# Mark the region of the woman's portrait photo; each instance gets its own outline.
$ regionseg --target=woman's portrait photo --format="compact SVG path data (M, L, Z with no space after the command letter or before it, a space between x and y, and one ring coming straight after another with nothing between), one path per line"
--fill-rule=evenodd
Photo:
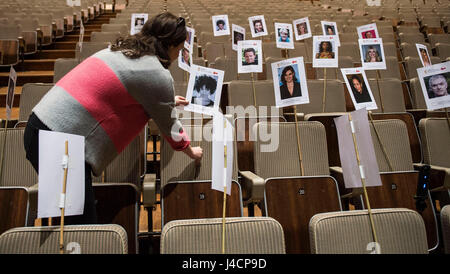
M297 65L289 65L285 67L278 68L279 74L280 94L281 100L282 100L294 97L302 96L301 85L299 79Z
M370 31L362 32L362 38L365 39L370 39L377 38L375 34L375 31L373 30L368 30Z
M332 25L325 24L324 27L324 35L336 35L335 27Z
M278 42L286 42L286 43L290 42L290 33L288 28L283 27L278 29Z
M363 45L362 49L363 47L364 62L369 62L367 63L376 62L382 62L383 60L382 56L380 54L381 51L379 43L374 45Z
M372 100L369 91L368 91L366 83L364 82L362 74L356 74L352 75L347 75L347 78L349 82L353 95L354 98L357 104L362 103L371 102Z
M195 79L192 96L191 103L203 106L210 107L214 106L215 98L216 91L218 82L218 76L214 76L205 74L201 75L197 75Z
M421 61L423 66L431 66L432 64L426 46L420 44L416 44L417 50L418 48L419 57Z
M318 45L318 53L317 51L316 58L319 59L333 59L335 58L335 54L333 50L333 46L331 42L332 41L321 41Z
M307 23L305 22L303 22L298 24L297 23L296 27L298 35L304 35L309 33L308 30Z

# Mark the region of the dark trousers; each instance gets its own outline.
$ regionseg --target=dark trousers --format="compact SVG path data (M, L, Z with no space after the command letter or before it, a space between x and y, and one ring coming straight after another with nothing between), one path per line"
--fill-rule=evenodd
M92 185L91 166L85 162L85 193L84 210L83 215L67 216L64 219L64 223L68 225L83 224L97 224L97 217L96 210L94 193ZM39 130L51 130L46 125L42 123L36 115L32 113L29 118L27 124L24 134L24 145L26 153L26 157L31 163L37 173L39 170Z

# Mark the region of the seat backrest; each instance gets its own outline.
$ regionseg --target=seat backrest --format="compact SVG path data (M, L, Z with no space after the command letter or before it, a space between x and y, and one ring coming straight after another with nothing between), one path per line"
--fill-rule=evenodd
M369 123L376 156L379 169L380 172L399 171L409 171L414 170L408 134L406 125L404 121L393 119L387 120L376 120ZM393 170L390 170L389 162L391 165Z
M22 89L21 95L19 103L19 116L18 121L27 121L31 111L34 107L41 99L54 85L50 83L26 83Z
M196 165L195 161L190 158L184 153L172 150L173 149L163 137L161 141L161 160L160 164L161 168L161 189L169 182L174 181L212 180L212 121L203 125L200 125L201 121L197 121L194 125L183 125L184 130L191 141L191 147L200 146L203 150L203 155L200 166ZM238 170L237 163L237 157L236 142L233 142L233 164L232 179L237 181L237 174Z
M224 43L218 42L207 42L205 46L204 45L203 56L206 59L204 60L208 60L208 63L213 62L215 61L217 57L225 57L225 48Z
M421 33L400 33L398 34L399 38L399 42L402 43L406 42L404 43L414 44L418 43L422 44L426 42L425 39L424 35Z
M263 43L262 44L262 48L264 59L268 57L272 57L281 58L283 57L282 53L282 49L278 48L277 49L276 42L265 42Z
M3 172L0 179L0 186L18 186L29 187L38 183L38 178L37 173L32 166L30 162L26 159L24 145L24 128L19 128L15 129L8 129L6 133L7 134L3 164ZM0 131L0 140L4 140L5 136L5 131Z
M125 229L119 225L109 224L107 225L72 225L64 226L64 230L65 254L73 253L76 254L128 254L128 244L127 235ZM45 227L26 227L14 228L7 231L0 235L0 254L59 254L60 226L49 226Z
M406 112L405 101L403 95L401 80L392 78L391 79L384 79L374 80L369 80L369 84L378 108L377 110L373 110L373 112Z
M114 43L121 35L119 31L113 32L103 32L93 31L92 33L91 31L90 41L93 42L109 42Z
M339 55L346 56L350 56L354 62L360 62L361 59L360 54L359 47L357 42L341 42L341 46L339 48Z
M438 57L442 60L442 62L446 61L447 58L450 57L450 44L442 43L441 44L440 42L436 44L436 53Z
M300 162L298 153L297 136L295 123L289 122L285 123L273 122L269 123L265 122L257 122L252 129L256 140L254 143L254 158L255 174L262 178L296 176L301 176ZM329 171L327 145L325 127L320 122L310 121L298 122L301 153L304 170L303 176L310 176L329 175ZM271 139L262 136L262 133L274 132ZM273 139L278 137L278 140Z
M412 102L412 107L415 109L427 109L427 108L425 100L420 82L418 78L414 78L410 80L410 90Z
M62 78L69 72L79 64L79 60L75 58L59 58L55 60L54 71L53 83L57 82Z
M369 254L371 251L370 243L374 242L373 238L367 210L352 210L347 211L323 213L317 214L312 217L309 224L311 254ZM420 214L413 210L400 208L390 208L388 209L372 209L373 220L378 242L381 250L381 254L428 254L427 237L424 221Z
M417 68L423 67L423 66L418 56L417 51L415 56L409 56L405 58L405 68L407 80L408 79L418 78L417 70ZM436 56L430 56L431 62L433 64L437 64L441 62L440 58Z
M84 42L83 41L81 49L79 43L76 44L75 54L75 58L79 60L81 62L85 59L89 57L99 51L107 48L111 44L108 42Z
M258 106L267 106L267 116L274 115L278 116L281 112L281 109L276 109L278 110L276 114L270 113L270 106L275 106L275 97L273 87L273 83L271 80L259 81L255 81L252 85L251 81L236 80L229 83L228 88L228 106L236 107L241 106L245 109L249 106L255 106L255 100L256 98L256 110L258 113ZM253 84L255 91L255 98L254 97L253 88Z
M350 56L339 55L338 58L338 68L327 68L327 79L337 79L343 82L344 80L341 72L339 68L343 68L347 68L354 67L354 63L360 62L359 60L355 60ZM325 74L324 73L324 68L317 68L315 69L316 79L324 79ZM370 71L366 71L366 75L368 72Z
M225 254L285 254L285 249L284 234L282 226L275 219L268 217L237 217L233 218L226 218L225 222ZM222 218L211 218L207 219L201 219L179 220L168 222L163 228L161 235L161 254L220 254L222 251Z
M440 212L440 216L442 232L443 242L446 254L450 254L450 205L447 205L442 208Z
M401 76L398 58L393 56L387 56L385 57L386 69L384 70L367 70L365 71L366 75L369 79L375 79L377 76L377 71L379 71L380 75L379 74L380 78L394 78L400 80L401 80Z
M446 118L422 118L419 123L419 128L421 139L424 157L424 163L426 164L433 165L450 168L450 129L447 123Z
M339 80L327 80L325 88L325 111L323 111L323 104L324 90L325 80L312 80L308 79L307 82L310 103L308 104L297 105L297 112L307 114L311 113L332 112L346 112L345 91L343 85Z
M121 35L126 35L130 32L129 31L128 25L124 24L102 24L101 27L101 32L115 32L117 31L121 33Z
M431 47L434 48L436 43L439 43L450 44L450 35L448 34L430 34L429 33L428 38L430 42Z
M416 45L412 43L402 42L400 45L403 58L405 58L409 56L415 57L418 56ZM427 47L427 51L430 53L432 52L431 50L431 46L427 43L421 43Z
M14 21L8 21L11 23L0 25L0 29L2 30L0 33L0 40L17 40L19 36L21 36L22 29L20 25L17 25L12 22Z

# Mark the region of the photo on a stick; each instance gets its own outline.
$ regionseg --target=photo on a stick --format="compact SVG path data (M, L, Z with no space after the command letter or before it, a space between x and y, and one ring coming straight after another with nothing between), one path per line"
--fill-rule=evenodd
M238 65L238 73L253 73L251 72L259 73L263 71L262 62L262 44L261 40L246 40L242 41L238 41L237 59Z
M297 19L293 21L293 24L295 32L295 38L297 41L305 39L312 37L312 34L309 19L308 17L304 17L304 18Z
M242 27L238 25L232 24L232 46L233 50L237 51L238 45L238 41L242 41L245 40L245 28Z
M288 49L294 49L293 33L291 24L279 23L275 23L275 28L276 44L277 48Z
M313 68L320 67L325 68L329 67L336 68L338 67L338 47L335 40L335 36L313 36Z
M208 115L212 115L219 110L224 75L224 71L219 70L195 65L191 65L190 76L187 90L186 99L190 104L184 107L184 110Z
M133 13L131 17L131 26L130 35L133 35L140 32L142 28L148 19L148 14L146 13Z
M335 41L337 46L339 47L340 45L339 33L338 32L337 24L336 22L322 21L321 20L321 24L323 31L323 36L335 36Z
M428 50L426 46L422 44L416 44L416 46L420 60L421 60L422 66L430 66L432 65L430 56Z
M364 70L361 66L357 68L345 68L341 69L342 74L346 84L346 86L353 103L356 110L362 109L373 110L377 109L376 101L375 100L369 84Z
M377 38L375 39L358 39L359 44L361 60L362 65L365 70L386 70L386 62L384 52L383 44L381 38Z
M303 57L297 57L272 63L271 65L274 87L276 106L279 107L285 107L289 106L309 103L309 97Z
M192 64L192 54L190 50L188 48L184 47L180 50L178 58L178 66L182 69L188 72L189 72Z
M230 35L230 30L228 18L228 15L215 15L217 16L212 16L212 20L214 36L217 36Z
M371 23L373 24L369 24L357 27L357 31L359 39L370 39L379 38L379 36L377 28L376 23Z
M257 16L253 16L248 18L251 32L253 38L263 36L268 35L268 33L266 23L264 17L264 15L259 15Z
M449 88L450 80L450 61L442 63L420 68L417 69L417 71L420 83L421 83L422 91L428 110L433 110L450 107L450 98L449 94L450 92Z

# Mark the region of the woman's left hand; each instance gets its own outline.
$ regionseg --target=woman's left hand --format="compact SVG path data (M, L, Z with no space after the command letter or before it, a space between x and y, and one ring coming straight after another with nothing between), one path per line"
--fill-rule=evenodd
M184 106L189 104L189 102L182 96L175 96L175 106L180 106L180 105Z

